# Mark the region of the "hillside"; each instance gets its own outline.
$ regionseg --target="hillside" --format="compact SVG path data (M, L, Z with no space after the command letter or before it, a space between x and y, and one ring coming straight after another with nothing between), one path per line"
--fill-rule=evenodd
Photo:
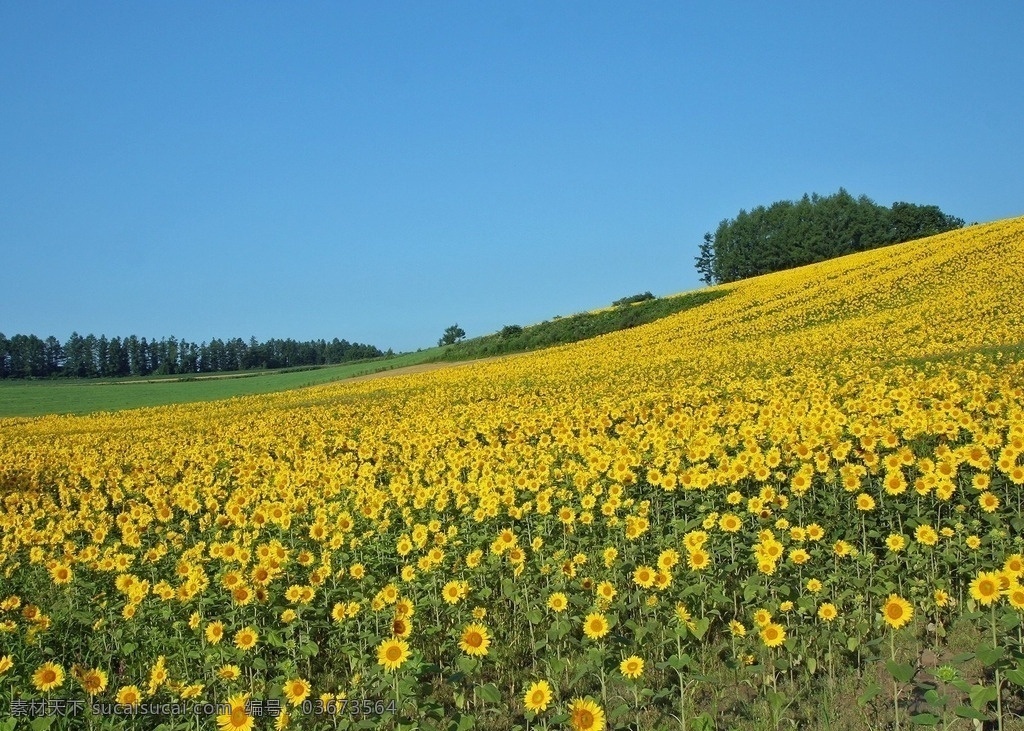
M78 417L0 420L0 573L0 622L11 622L2 652L12 657L0 697L0 719L10 698L35 698L45 663L82 663L104 673L104 699L131 685L148 697L173 698L287 700L290 715L305 722L300 696L395 699L372 723L382 727L526 729L539 726L681 728L771 728L904 728L913 723L1024 720L1023 559L1024 413L1024 223L1021 217L730 284L727 295L652 323L559 347L429 372L212 402ZM69 675L62 694L86 697ZM175 685L155 682L161 667Z

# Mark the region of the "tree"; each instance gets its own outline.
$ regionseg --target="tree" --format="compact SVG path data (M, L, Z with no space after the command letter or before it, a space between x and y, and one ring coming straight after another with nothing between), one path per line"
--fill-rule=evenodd
M838 192L830 196L805 195L798 201L777 201L768 207L760 206L750 211L741 210L734 219L722 220L714 234L706 233L694 264L706 284L725 283L817 262L852 253L932 235L962 227L964 220L942 213L937 206L923 206L899 202L888 208L877 205L866 196L855 198L841 187Z
M451 345L463 339L466 335L465 331L456 323L445 330L443 335L440 339L438 343L439 346Z

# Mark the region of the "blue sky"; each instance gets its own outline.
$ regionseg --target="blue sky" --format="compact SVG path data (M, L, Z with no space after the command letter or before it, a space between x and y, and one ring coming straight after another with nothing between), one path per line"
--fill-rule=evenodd
M66 338L71 332L207 340L214 337L345 338L401 351L430 346L455 321L472 336L606 305L616 298L647 290L662 295L700 287L693 260L704 233L744 208L843 188L887 206L897 200L938 205L947 213L982 222L1024 214L1024 53L1024 4L1017 2L712 3L708 2L362 2L15 2L0 2L0 331Z

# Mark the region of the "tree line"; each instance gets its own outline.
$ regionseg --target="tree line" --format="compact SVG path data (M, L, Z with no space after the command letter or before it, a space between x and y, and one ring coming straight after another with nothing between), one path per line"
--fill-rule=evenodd
M889 208L876 204L866 196L855 198L841 187L839 192L831 196L805 195L798 201L778 201L767 207L760 206L750 211L741 210L735 219L722 220L714 234L706 233L695 266L706 284L724 283L813 263L856 252L907 241L962 227L964 220L943 213L937 206L896 202Z
M0 332L0 378L105 377L188 374L333 364L385 355L378 347L336 339L329 341L323 339L303 342L290 339L270 339L260 343L253 337L247 342L240 338L222 340L218 338L198 344L173 337L149 340L132 335L124 338L88 335L84 337L75 332L63 343L53 336L42 339L34 335L15 335L9 338Z

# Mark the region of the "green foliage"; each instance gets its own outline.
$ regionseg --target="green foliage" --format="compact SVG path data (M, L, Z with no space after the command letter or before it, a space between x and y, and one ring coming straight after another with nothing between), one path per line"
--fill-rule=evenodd
M442 336L439 340L438 345L441 346L450 345L460 341L465 338L466 332L456 323L445 330Z
M652 322L656 320L706 303L725 295L726 291L711 291L703 290L667 298L643 300L632 306L557 318L530 327L506 326L497 333L453 344L434 356L431 360L462 360L535 350L578 341Z
M654 295L649 291L642 293L619 299L613 302L612 306L616 307L634 304L655 299Z
M852 253L929 236L962 227L964 220L943 213L938 207L898 202L887 208L876 204L864 195L856 199L842 188L832 196L806 195L799 201L778 201L768 207L760 206L750 211L741 210L734 220L722 220L714 234L706 233L695 265L706 283L725 283L817 262Z

